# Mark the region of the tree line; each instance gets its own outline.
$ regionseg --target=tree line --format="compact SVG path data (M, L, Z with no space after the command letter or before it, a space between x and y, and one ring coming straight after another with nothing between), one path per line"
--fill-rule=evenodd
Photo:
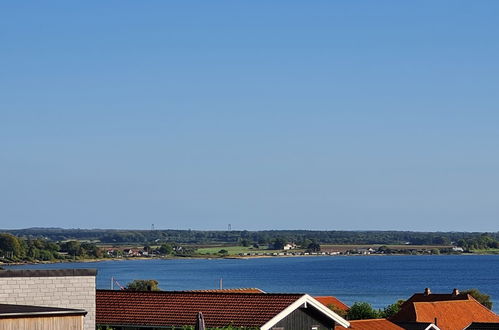
M103 256L100 248L93 243L76 241L54 242L46 239L38 238L20 238L8 233L0 233L0 258L6 261L50 261L70 259L91 258L100 258Z
M31 228L16 230L5 230L4 232L28 239L45 238L51 241L84 240L96 241L109 244L124 244L131 243L150 244L166 242L175 242L179 244L240 244L244 241L248 244L268 245L278 240L298 243L306 241L315 242L322 244L374 244L391 245L400 244L423 245L448 245L455 244L466 249L478 249L497 248L499 244L499 232L490 233L470 232L423 232L401 231L336 231L288 230L240 231L236 230L226 231L176 230L126 230L104 229L72 229L50 228Z

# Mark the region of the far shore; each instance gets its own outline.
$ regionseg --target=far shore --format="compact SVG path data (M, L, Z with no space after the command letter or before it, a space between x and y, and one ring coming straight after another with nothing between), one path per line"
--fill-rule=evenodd
M470 256L493 255L499 255L496 253L484 253L479 253L444 254L389 254L369 254L365 255L355 254L325 255L281 255L277 256L267 255L243 256L183 256L155 257L139 257L117 258L98 258L69 260L37 261L16 262L4 263L0 262L0 267L5 266L12 266L33 265L46 264L69 263L93 263L109 261L114 261L119 262L119 261L142 260L178 260L187 259L216 260L231 259L244 260L270 258L290 258L325 257L364 257L381 256L385 257L396 256L411 256L415 257L422 256L435 256L433 257L454 255L455 256Z

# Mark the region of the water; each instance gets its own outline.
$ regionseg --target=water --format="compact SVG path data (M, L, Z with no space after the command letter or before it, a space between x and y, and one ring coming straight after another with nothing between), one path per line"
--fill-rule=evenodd
M436 293L450 293L454 287L461 289L476 288L490 295L495 303L494 311L499 314L499 256L444 256L373 256L264 258L256 259L215 259L211 260L199 259L106 261L91 263L61 263L57 264L12 266L8 268L54 269L65 268L98 268L97 287L103 289L110 289L110 277L115 277L120 283L125 284L134 279L157 279L162 290L184 290L217 288L221 277L225 288L246 287L256 287L268 292L297 292L315 295L334 295L349 305L357 301L367 301L377 308L381 308L400 299L405 299L417 292L422 292L426 286Z

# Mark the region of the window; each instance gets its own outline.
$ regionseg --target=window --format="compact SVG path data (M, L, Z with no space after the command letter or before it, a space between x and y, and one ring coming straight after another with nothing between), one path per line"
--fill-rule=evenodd
M311 328L311 330L319 330L319 326L317 325L313 325Z

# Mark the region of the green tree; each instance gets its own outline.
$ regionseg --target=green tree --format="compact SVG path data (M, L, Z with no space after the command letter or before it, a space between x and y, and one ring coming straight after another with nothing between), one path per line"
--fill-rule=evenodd
M162 244L159 249L160 254L169 255L173 253L173 249L171 245L172 244Z
M1 234L0 235L0 251L2 251L5 256L9 256L18 258L22 258L24 255L24 250L19 239L15 236L10 234L3 233Z
M69 241L61 244L61 249L63 252L67 252L70 256L79 256L82 251L81 250L81 246L80 242L76 241Z
M402 304L406 301L404 300L399 300L393 304L389 305L382 310L381 313L381 317L386 318L388 318L394 315L400 311Z
M311 242L307 247L307 251L310 252L319 252L321 249L320 244L316 242Z
M281 250L283 249L285 244L286 244L286 240L281 237L280 237L273 239L271 246L274 250Z
M431 254L438 255L440 254L440 250L436 248L432 248L434 249L431 249Z
M381 317L380 312L372 307L369 303L365 302L355 302L350 308L347 314L347 319L352 320L368 319L372 319Z
M468 294L470 295L484 306L488 308L488 309L492 309L493 304L491 300L489 295L486 294L481 292L477 289L476 288L472 288L461 292L461 294Z
M132 280L134 281L128 283L125 288L126 290L133 291L160 291L159 287L158 286L158 281L154 280Z
M223 249L220 249L218 253L222 255L223 256L229 255L228 254L229 252L227 250Z

